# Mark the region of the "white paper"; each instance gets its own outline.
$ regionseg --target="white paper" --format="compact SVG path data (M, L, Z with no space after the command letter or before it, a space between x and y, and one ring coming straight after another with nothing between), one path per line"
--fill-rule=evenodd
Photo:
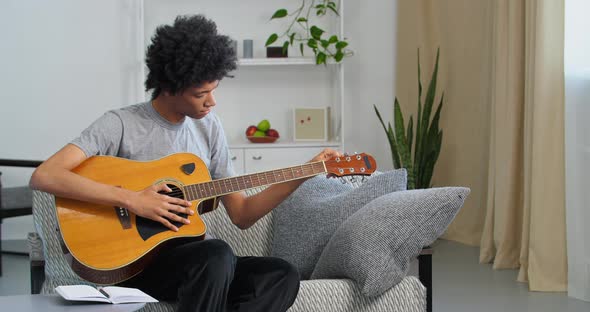
M58 294L60 294L64 299L74 301L90 301L112 303L116 304L121 303L155 302L159 301L138 289L134 288L112 286L104 287L97 289L91 286L85 285L70 285L68 286L59 286L55 288ZM108 297L103 294L100 290L109 295Z
M108 294L110 299L112 303L142 302L157 302L159 301L140 290L135 288L131 288L114 286L110 286L106 287L102 287L102 290Z
M105 302L110 303L110 300L100 292L92 286L84 285L71 285L67 286L60 286L56 287L57 293L61 295L65 299L75 301L94 301Z

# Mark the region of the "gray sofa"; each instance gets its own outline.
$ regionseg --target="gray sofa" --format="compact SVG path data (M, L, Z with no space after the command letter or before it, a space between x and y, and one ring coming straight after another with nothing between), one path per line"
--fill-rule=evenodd
M363 296L352 280L343 279L302 281L299 294L294 304L289 311L294 312L311 311L406 311L410 312L431 311L431 250L426 248L418 258L420 278L413 276L407 276L398 284L380 296L372 298ZM31 251L31 285L32 293L53 294L55 286L73 284L90 284L78 277L69 267L64 259L58 237L54 198L45 192L33 191L33 215L36 233L30 233L28 238ZM262 256L269 255L273 232L272 213L266 216L249 229L241 230L231 224L224 208L220 205L218 209L202 216L204 220L209 226L210 231L215 237L225 240L233 249L237 255L245 255ZM174 311L174 303L161 302L154 304L147 304L144 310L149 311ZM248 191L250 196L261 189L253 189Z

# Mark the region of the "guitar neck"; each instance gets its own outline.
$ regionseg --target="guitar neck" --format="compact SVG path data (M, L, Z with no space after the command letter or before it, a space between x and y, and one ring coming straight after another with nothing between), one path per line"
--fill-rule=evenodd
M269 185L306 178L325 173L327 172L325 165L323 161L318 161L301 165L239 176L184 186L185 195L188 201L209 198L242 191L251 188Z

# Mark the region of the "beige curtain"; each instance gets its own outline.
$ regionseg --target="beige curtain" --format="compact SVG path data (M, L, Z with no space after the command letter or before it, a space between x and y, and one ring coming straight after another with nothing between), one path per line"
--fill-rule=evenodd
M567 265L565 239L564 98L563 52L564 42L564 2L560 0L504 0L495 2L493 15L492 100L490 154L488 176L487 209L485 225L481 242L480 262L493 262L494 268L520 268L518 281L529 281L530 290L565 291L567 287Z
M406 111L415 114L415 101L402 100L400 95L412 98L405 93L416 94L409 83L415 81L410 73L417 70L406 65L416 60L406 51L418 46L425 50L422 76L429 80L434 50L441 46L441 73L439 85L445 90L445 104L441 126L445 134L442 151L434 176L434 185L465 185L472 188L472 194L444 237L453 240L473 245L481 245L480 262L493 262L494 268L520 268L519 281L529 281L530 290L566 291L567 266L565 240L564 168L563 112L564 108L563 83L563 28L564 0L489 0L483 1L455 0L441 1L398 1L398 46L397 61L396 92Z
M445 99L440 122L443 133L442 151L436 166L432 182L435 186L450 185L458 185L469 186L472 191L458 215L447 231L445 237L468 245L479 246L484 222L486 197L487 154L489 130L488 124L490 67L487 61L489 57L491 24L489 17L491 1L453 0L438 1L432 0L418 0L414 1L398 0L397 5L395 50L396 54L395 94L398 98L404 115L417 115L417 49L420 49L422 81L425 91L431 77L437 48L440 47L438 86L436 101L437 105L443 91Z

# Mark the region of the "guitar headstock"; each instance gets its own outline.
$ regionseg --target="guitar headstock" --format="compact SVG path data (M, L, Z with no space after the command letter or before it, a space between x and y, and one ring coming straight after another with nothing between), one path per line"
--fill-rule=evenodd
M347 155L340 157L334 157L324 162L328 173L340 177L350 175L369 175L373 173L376 169L376 162L374 158L370 155L365 153L359 153L361 154Z

